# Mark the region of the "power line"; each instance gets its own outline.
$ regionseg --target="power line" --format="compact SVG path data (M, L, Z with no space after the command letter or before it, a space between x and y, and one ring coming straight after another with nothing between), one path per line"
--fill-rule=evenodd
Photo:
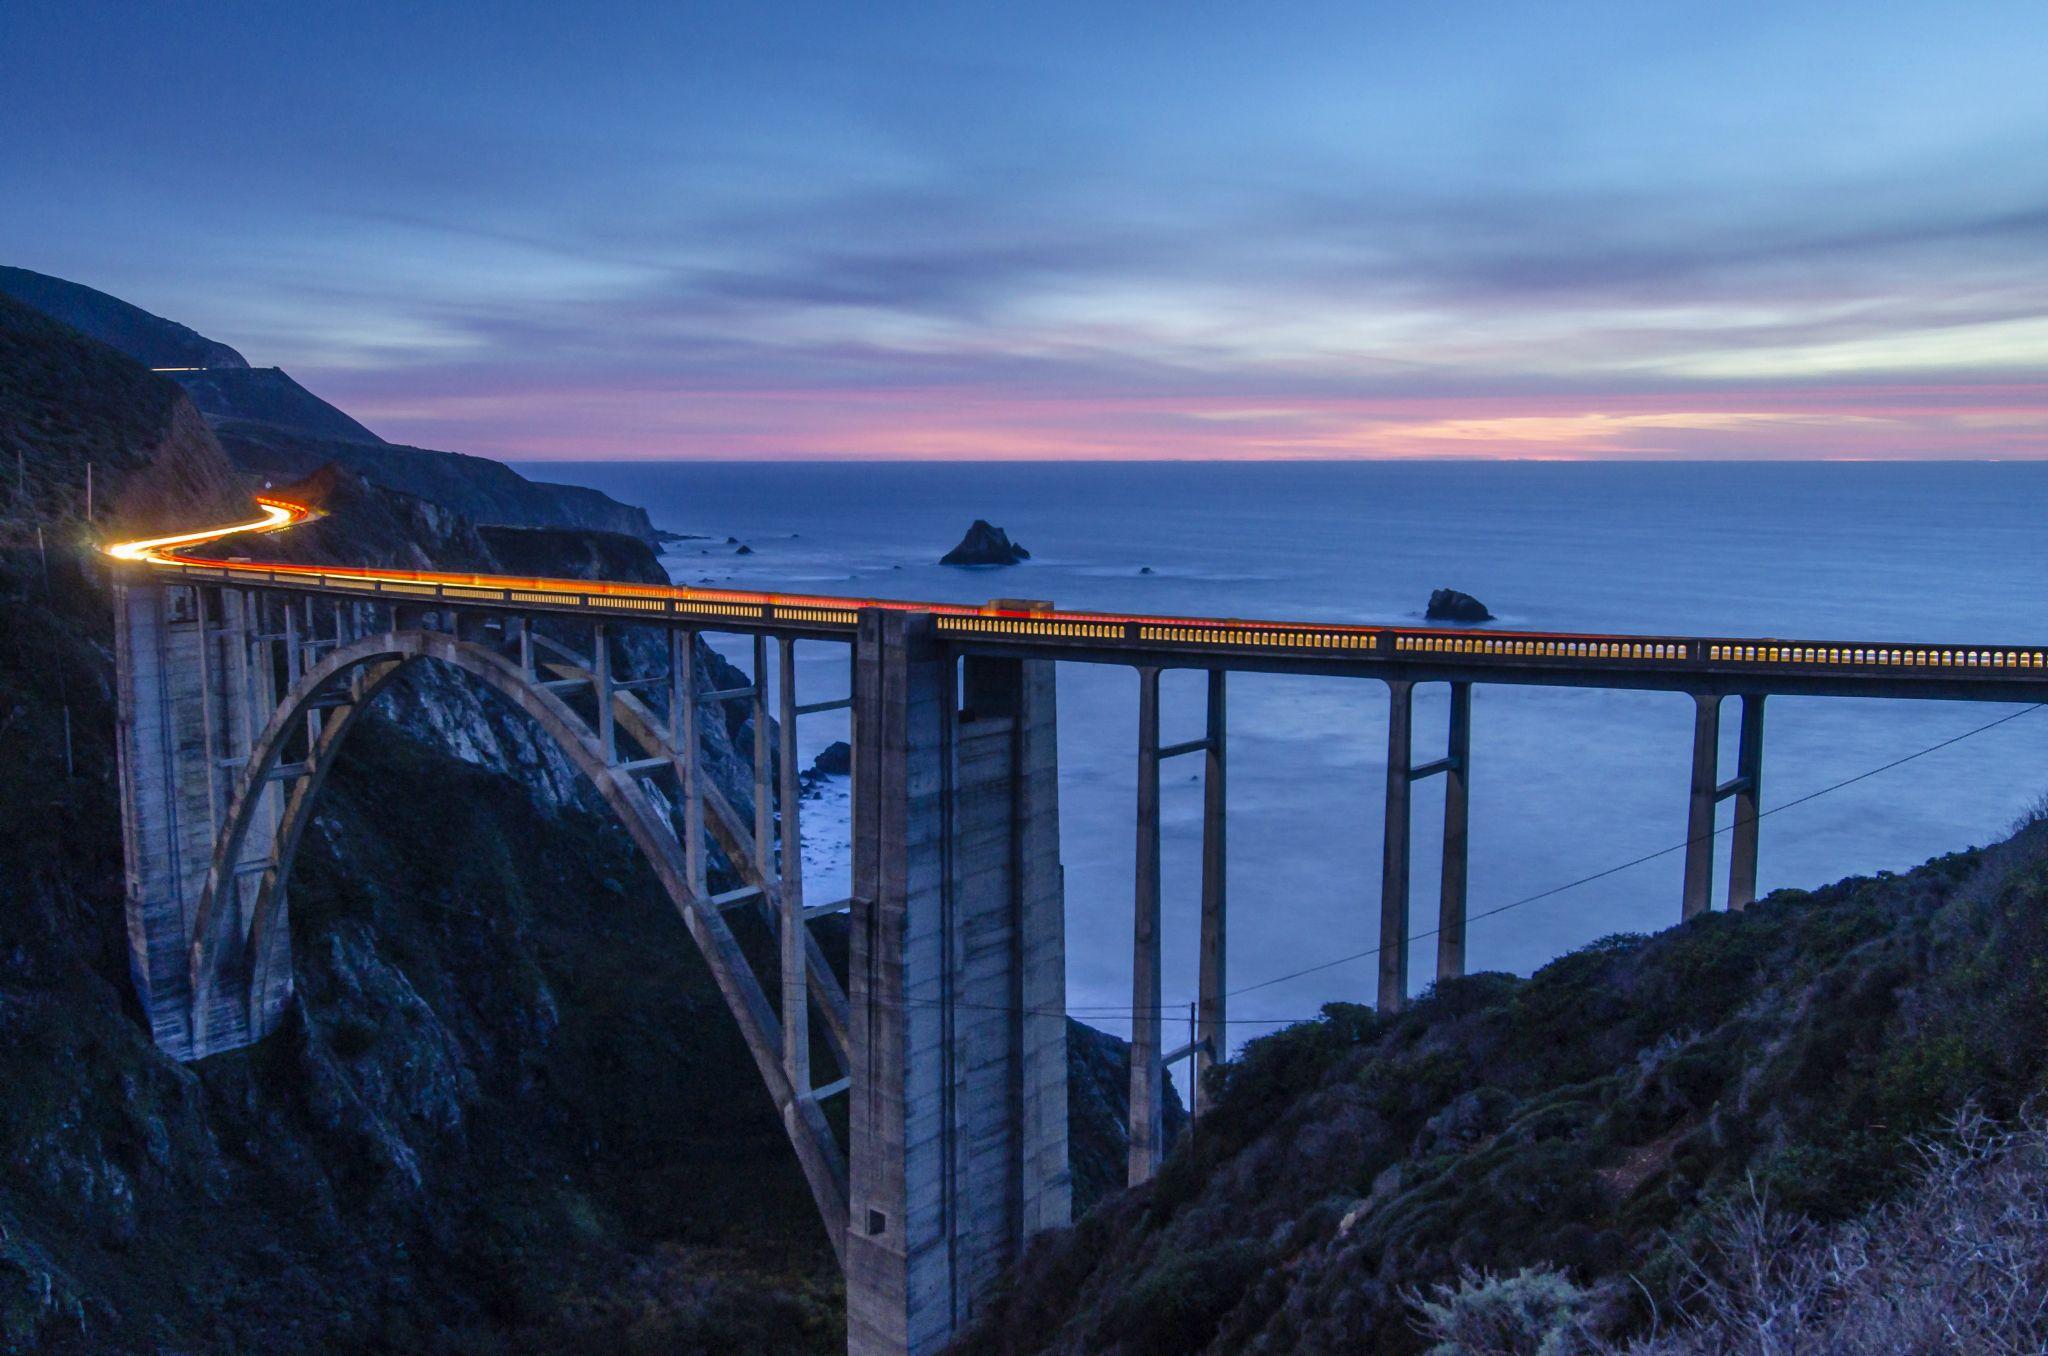
M1758 820L1798 806L1840 790L2042 709L2047 703L2036 703L1921 749L1758 813ZM1732 829L1733 825L1682 841L1468 917L1467 923L1499 915L1688 848L1694 841L1706 841ZM1383 948L1377 946L1226 992L1226 997L1234 997L1334 967L1378 955ZM1410 935L1410 942L1440 935L1440 927Z
M1758 820L1789 810L1904 765L2048 707L2048 703L2036 703L1759 812ZM1469 916L1468 923L1503 914L1683 850L1696 841L1710 840L1732 829L1731 825L1647 853ZM1383 948L1375 946L1227 991L1224 997L1236 997L1336 967L1377 956ZM1080 1013L1093 1016L1129 1015L1151 1009L1103 1004L1056 1010L1019 1008L1012 1005L954 1002L953 1007L1044 1016L1065 1016ZM1315 1018L1231 1018L1227 1025L1281 1025ZM946 1002L939 999L904 999L902 1006L935 1006ZM1410 942L1440 935L1440 927L1410 935ZM1157 1004L1159 1012L1186 1008L1187 1001Z

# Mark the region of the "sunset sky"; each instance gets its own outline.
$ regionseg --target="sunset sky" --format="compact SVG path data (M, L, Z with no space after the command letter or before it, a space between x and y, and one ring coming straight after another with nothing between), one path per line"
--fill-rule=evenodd
M455 6L27 3L0 12L0 260L98 286L282 367L392 440L516 458L855 457L2041 457L2048 446L2048 8L2022 3L1211 4Z

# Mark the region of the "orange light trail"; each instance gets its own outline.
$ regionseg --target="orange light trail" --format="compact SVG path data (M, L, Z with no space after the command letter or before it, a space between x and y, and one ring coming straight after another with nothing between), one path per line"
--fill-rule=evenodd
M259 496L256 500L263 515L247 522L155 538L141 539L107 545L104 549L109 556L122 561L161 561L169 564L168 553L237 534L270 532L284 529L313 516L309 508L282 500Z

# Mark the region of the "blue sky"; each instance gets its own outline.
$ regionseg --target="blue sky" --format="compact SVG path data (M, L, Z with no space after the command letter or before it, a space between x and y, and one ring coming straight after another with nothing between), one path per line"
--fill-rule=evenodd
M0 10L0 260L100 286L280 365L392 438L514 457L947 456L2048 456L2048 9L2030 4L1680 4L413 7L59 5L33 0Z

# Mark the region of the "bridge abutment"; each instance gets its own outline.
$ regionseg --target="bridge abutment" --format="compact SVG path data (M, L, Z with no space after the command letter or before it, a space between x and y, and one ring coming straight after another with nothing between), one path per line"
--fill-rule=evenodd
M1031 1233L1069 1221L1071 1185L1067 1158L1063 884L1058 852L1056 724L1052 664L1040 661L955 657L936 641L928 616L869 608L862 612L855 659L854 730L857 758L849 992L853 1029L849 1235L846 1250L849 1347L854 1356L915 1356L943 1348Z
M216 845L238 778L276 697L268 651L259 644L257 601L237 591L126 580L116 585L117 748L125 862L125 902L131 974L156 1044L182 1060L244 1045L264 1033L250 1030L251 1008L242 1003L198 1031L193 1012L192 940ZM253 907L254 873L237 860L228 880L235 906L222 922L236 930L236 944L226 950L225 965L245 968ZM272 784L258 792L248 842L261 859L277 819L281 792Z

